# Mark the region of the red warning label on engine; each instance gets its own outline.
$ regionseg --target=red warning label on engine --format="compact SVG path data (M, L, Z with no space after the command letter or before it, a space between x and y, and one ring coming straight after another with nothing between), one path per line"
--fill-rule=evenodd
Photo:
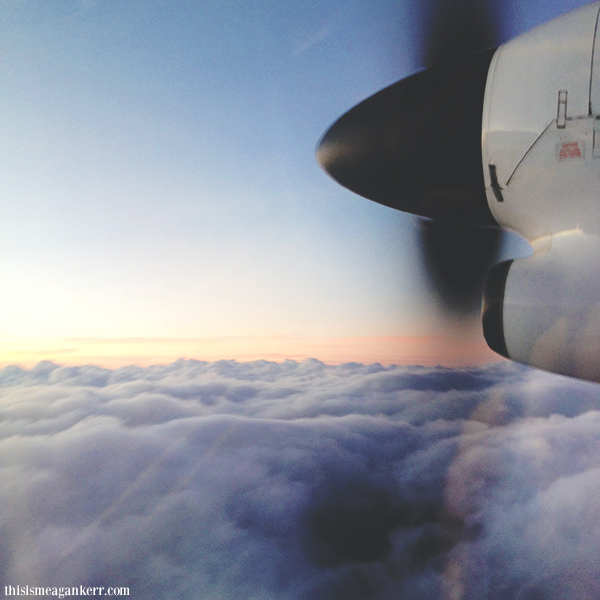
M569 142L563 142L558 144L558 160L578 159L583 158L583 143L579 141L573 141Z

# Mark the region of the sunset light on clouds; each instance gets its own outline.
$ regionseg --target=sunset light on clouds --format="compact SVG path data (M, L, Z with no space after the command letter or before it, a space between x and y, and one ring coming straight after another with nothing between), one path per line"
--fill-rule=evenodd
M288 359L300 361L317 356L329 365L356 362L367 364L373 363L405 365L436 365L457 366L482 364L504 360L491 351L479 336L459 339L449 336L426 336L334 338L304 338L291 335L266 337L250 336L234 336L218 338L84 338L12 341L3 341L0 345L0 367L15 364L30 367L52 355L60 364L95 364L113 368L131 364L145 366L171 363L175 357L193 357L208 361L232 359L240 361L270 360L278 362Z

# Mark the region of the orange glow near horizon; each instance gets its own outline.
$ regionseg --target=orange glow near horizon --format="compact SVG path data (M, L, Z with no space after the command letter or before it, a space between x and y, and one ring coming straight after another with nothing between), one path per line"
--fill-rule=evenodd
M17 364L28 369L44 359L65 365L93 364L108 368L130 365L148 366L154 364L168 364L180 358L212 361L233 359L239 362L248 362L262 359L277 362L287 359L299 361L314 358L328 364L341 364L349 362L431 366L438 365L453 367L482 364L503 360L492 352L481 338L440 336L369 337L334 338L301 338L294 336L227 336L207 338L81 338L34 340L15 342L5 341L0 344L0 367Z

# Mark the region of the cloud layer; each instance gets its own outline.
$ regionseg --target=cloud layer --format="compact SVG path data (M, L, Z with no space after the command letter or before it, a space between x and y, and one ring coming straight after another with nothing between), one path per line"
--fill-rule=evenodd
M132 597L150 599L386 599L586 599L600 596L600 387L503 363L475 369L456 369L349 364L333 367L309 359L301 363L179 361L167 366L107 370L92 366L64 367L42 362L30 371L11 366L0 370L0 580L5 585L76 585L129 586Z

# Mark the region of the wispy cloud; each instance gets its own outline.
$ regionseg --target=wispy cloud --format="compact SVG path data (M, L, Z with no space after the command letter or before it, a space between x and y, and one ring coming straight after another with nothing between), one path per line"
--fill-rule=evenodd
M319 44L332 35L335 30L327 26L325 26L305 37L294 46L292 55L295 59Z

